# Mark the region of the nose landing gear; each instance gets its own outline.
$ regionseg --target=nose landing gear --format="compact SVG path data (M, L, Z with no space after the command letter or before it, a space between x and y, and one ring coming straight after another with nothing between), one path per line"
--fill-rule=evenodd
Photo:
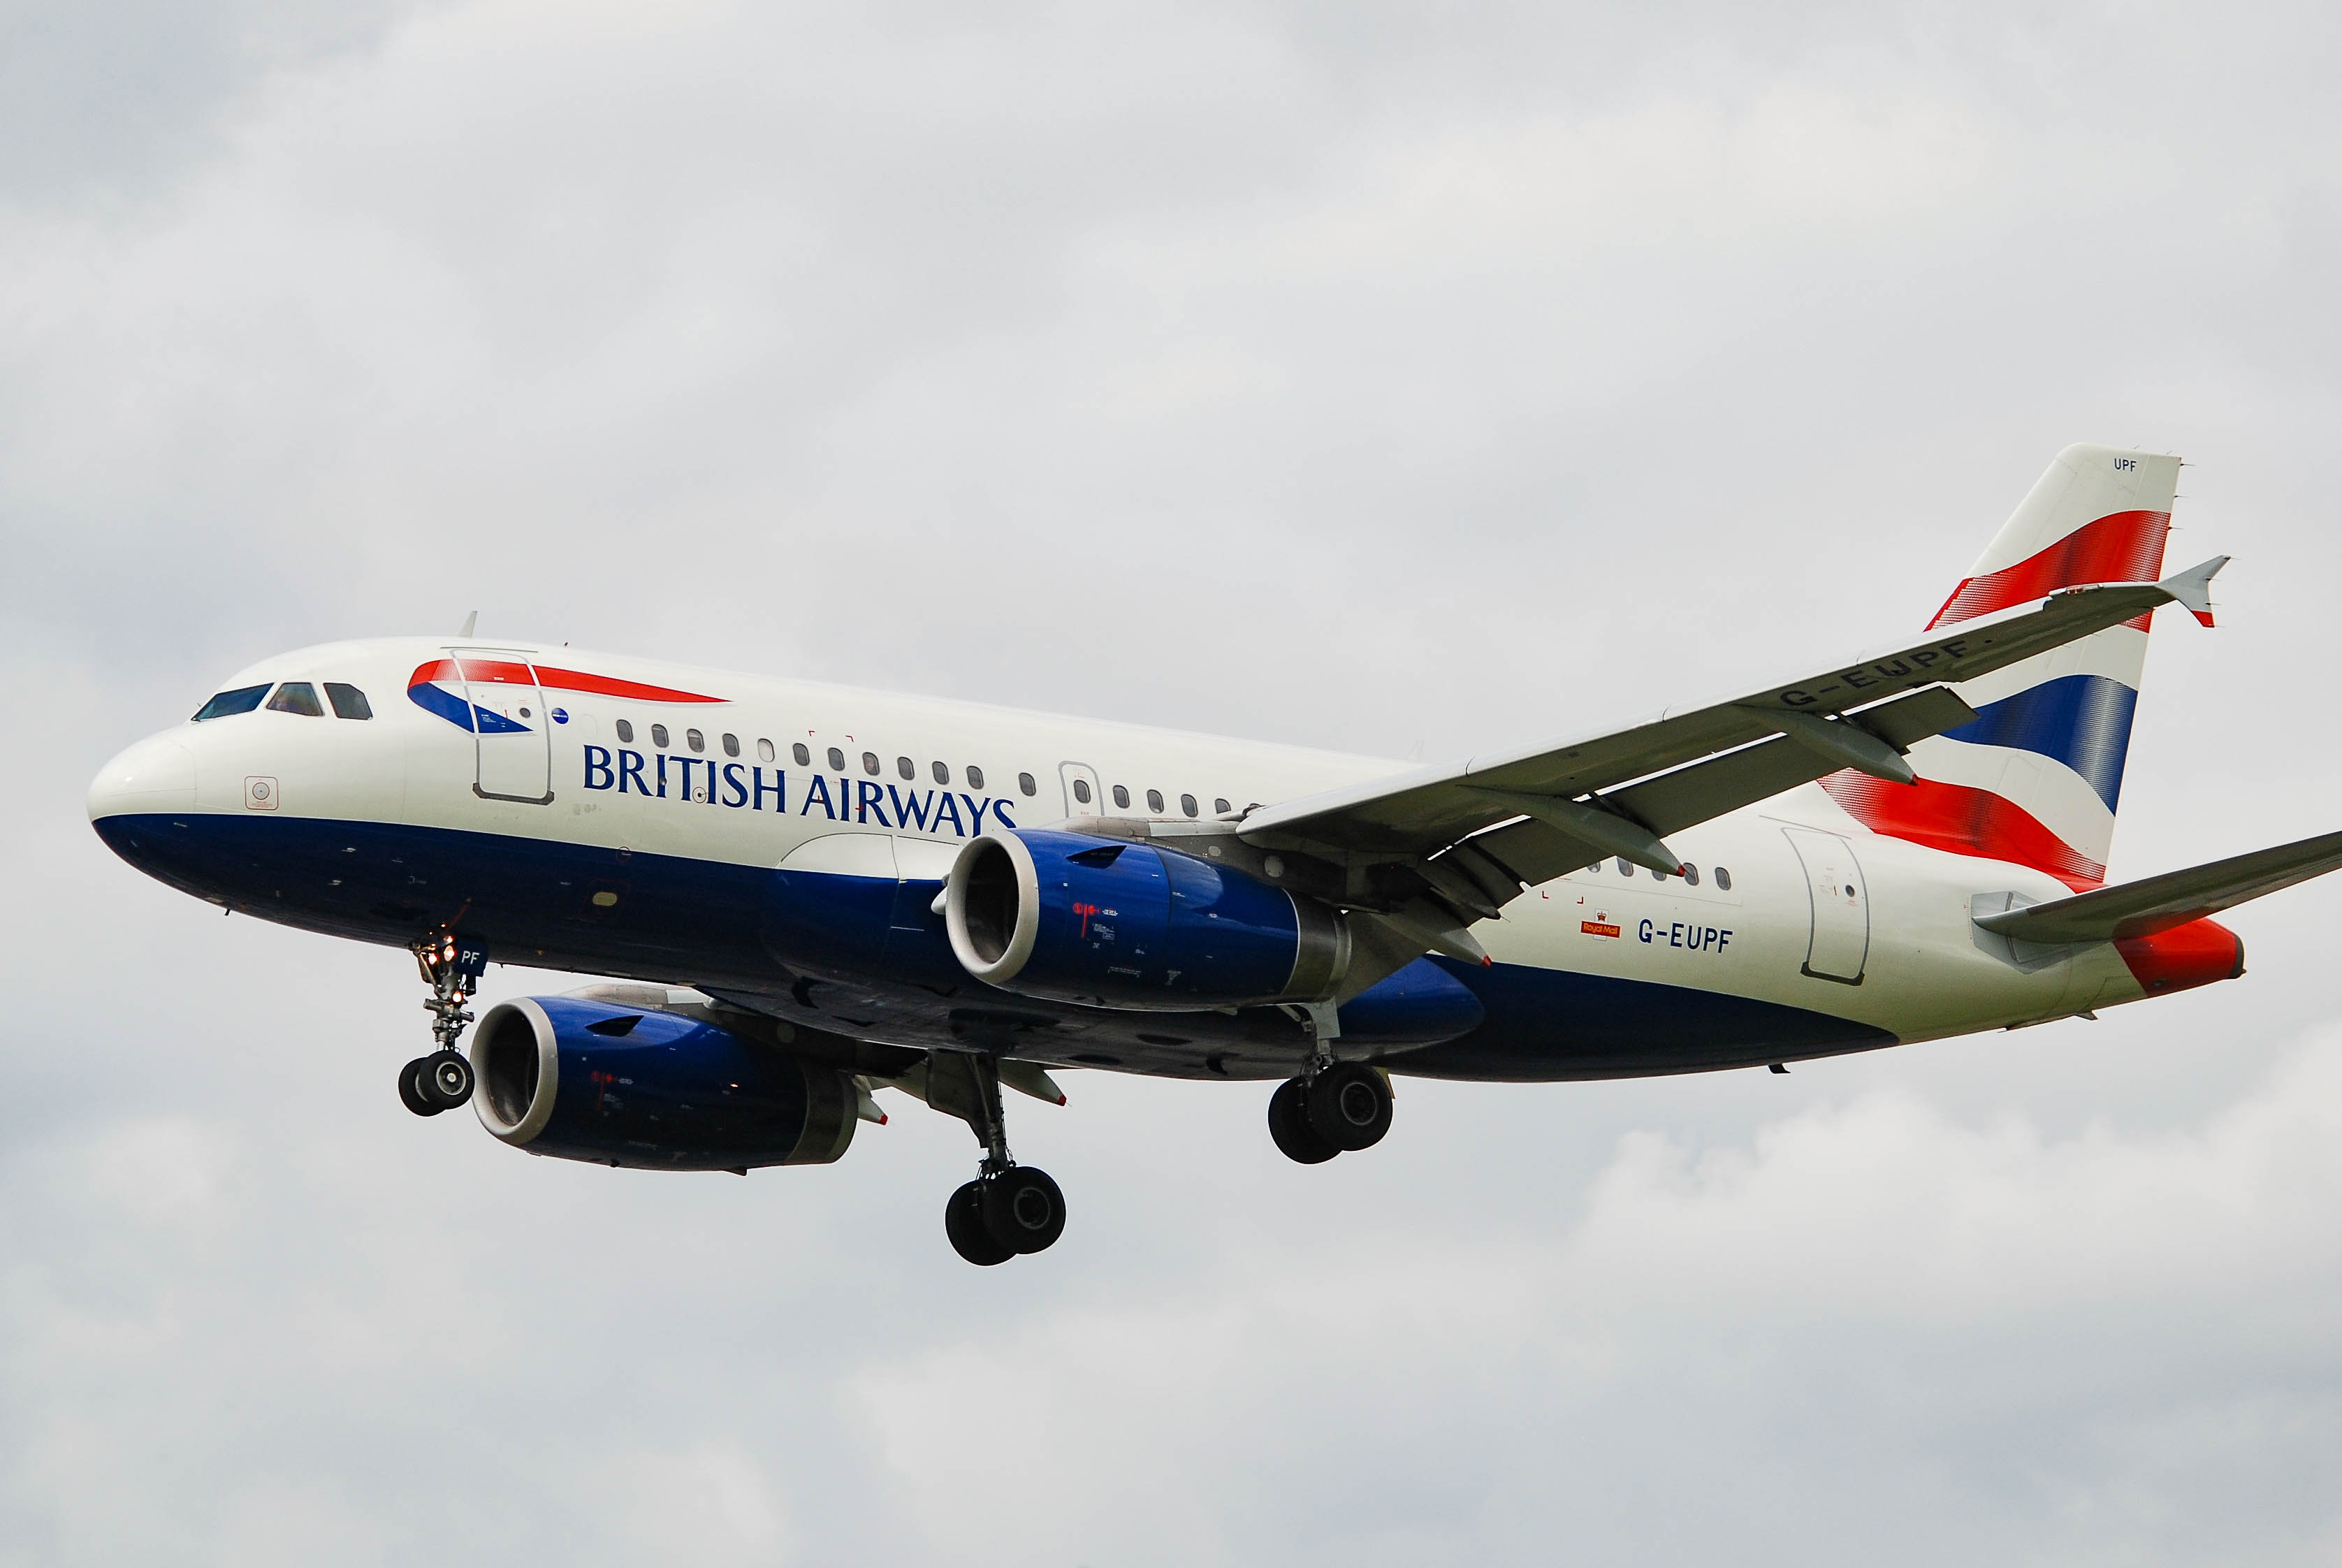
M488 954L484 944L462 939L445 930L412 946L423 980L433 988L433 997L423 1005L434 1015L433 1033L439 1048L433 1054L409 1061L399 1072L399 1093L403 1104L416 1115L430 1116L468 1103L475 1080L471 1064L456 1051L456 1042L475 1016L465 1005L485 972Z

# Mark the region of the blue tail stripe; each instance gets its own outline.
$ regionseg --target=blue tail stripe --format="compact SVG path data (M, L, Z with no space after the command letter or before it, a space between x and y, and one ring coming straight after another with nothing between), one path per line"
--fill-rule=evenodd
M2023 749L2061 762L2086 780L2111 811L2117 810L2137 699L2136 690L2117 681L2093 674L2057 677L1980 708L1978 720L1945 734L1950 738L1974 744Z

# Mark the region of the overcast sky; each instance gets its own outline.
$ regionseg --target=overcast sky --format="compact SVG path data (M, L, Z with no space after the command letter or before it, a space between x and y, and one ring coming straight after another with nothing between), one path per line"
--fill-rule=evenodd
M1595 1085L1402 1085L1395 1133L1372 1154L1303 1170L1268 1144L1264 1090L1066 1074L1070 1106L1012 1105L1016 1149L1067 1187L1072 1225L1046 1256L976 1272L945 1245L939 1209L976 1153L963 1126L902 1102L835 1167L666 1177L524 1158L458 1114L422 1124L398 1106L393 1074L428 1042L410 961L215 913L114 861L83 820L89 776L255 657L340 636L480 629L696 662L1431 758L1612 721L1848 654L1920 626L2060 445L2110 441L2184 454L2174 564L2231 552L2217 633L2165 618L2149 664L2112 871L2129 877L2342 825L2332 719L2342 144L2334 6L856 5L230 4L0 5L0 800L6 1092L0 1094L0 1563L2329 1563L2342 1557L2342 1054L2332 990L2342 878L2240 911L2245 981L2045 1028L1761 1073ZM577 982L498 969L488 1000Z

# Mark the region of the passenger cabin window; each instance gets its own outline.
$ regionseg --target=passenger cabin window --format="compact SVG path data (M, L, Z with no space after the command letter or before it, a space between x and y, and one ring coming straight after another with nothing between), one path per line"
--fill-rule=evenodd
M203 722L221 717L248 713L257 708L271 688L267 684L225 691L215 695L194 714L191 722Z
M616 732L619 742L632 744L636 737L633 724L626 719L621 718L616 721Z
M309 683L288 683L279 686L275 694L266 704L267 710L315 717L324 716L314 685Z
M811 766L810 754L807 747L802 743L793 744L792 754L795 763L800 766Z
M1700 874L1696 865L1686 861L1683 865L1683 874L1686 883L1692 886L1699 886Z
M760 762L770 763L776 761L776 752L774 744L769 739L760 738L757 742L757 754Z
M1196 798L1192 794L1183 794L1180 797L1181 809L1186 817L1196 818L1199 814Z
M1019 773L1018 777L1019 791L1026 796L1030 797L1036 794L1036 784L1033 774L1027 773Z
M948 785L951 782L948 765L940 761L936 761L932 764L931 771L935 781L939 784Z
M1130 804L1130 795L1126 787L1118 784L1112 787L1114 803L1117 808L1127 808Z
M1713 867L1713 874L1716 885L1719 890L1728 892L1732 889L1732 877L1727 869L1721 866Z
M862 764L866 774L876 776L881 772L881 764L876 753L865 752L862 755Z
M741 754L738 738L733 734L726 733L721 737L724 753L727 756L737 757Z
M335 715L343 719L369 720L373 716L370 706L363 692L353 685L342 683L328 682L324 684L327 699Z
M1214 811L1216 815L1227 815L1232 810L1230 802L1223 797L1216 797L1213 803Z
M904 781L915 781L916 776L916 766L909 756L906 755L897 758L897 773Z
M846 764L842 749L832 747L827 749L826 757L829 766L835 771L842 773L846 771Z
M686 730L686 738L689 750L696 754L704 753L706 742L703 733L695 728Z
M668 747L670 740L668 730L664 724L655 723L652 726L652 736L654 746L663 749Z
M1158 790L1150 788L1146 792L1146 798L1148 808L1152 813L1162 813L1166 807L1163 794Z
M1623 857L1618 857L1615 862L1620 875L1631 878L1633 874L1633 864Z
M1088 804L1092 797L1090 786L1086 780L1076 778L1072 784L1076 801L1082 804Z
M974 764L970 764L965 769L966 781L969 788L981 791L985 788L985 776L981 767Z

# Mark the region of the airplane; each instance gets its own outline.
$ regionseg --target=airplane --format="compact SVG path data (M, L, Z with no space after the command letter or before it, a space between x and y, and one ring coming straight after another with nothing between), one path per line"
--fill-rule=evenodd
M2242 975L2242 943L2210 915L2342 865L2342 833L2119 884L2105 877L2152 614L2175 603L2209 627L2217 557L2159 581L2179 459L2079 444L2063 450L1920 634L1850 662L1633 723L1430 766L664 664L538 641L414 637L335 643L267 658L231 677L183 724L131 745L101 769L87 799L96 834L131 866L225 910L415 954L436 1044L398 1072L402 1102L423 1117L469 1104L489 1134L530 1154L636 1169L735 1171L840 1159L887 1088L966 1122L981 1149L976 1174L946 1202L947 1240L985 1267L1052 1246L1066 1223L1062 1190L1009 1153L1002 1088L1063 1105L1054 1070L1081 1068L1269 1085L1268 1132L1290 1159L1315 1164L1379 1143L1392 1124L1395 1077L1527 1083L1756 1068L2076 1016ZM578 990L468 1008L491 960L602 977Z

